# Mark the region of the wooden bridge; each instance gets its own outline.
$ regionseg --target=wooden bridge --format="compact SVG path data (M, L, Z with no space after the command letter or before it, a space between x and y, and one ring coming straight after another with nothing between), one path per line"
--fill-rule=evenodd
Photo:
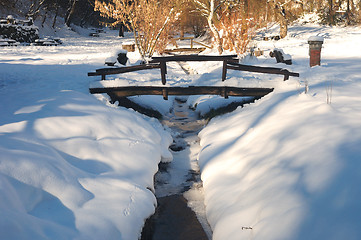
M227 98L230 96L245 96L262 97L267 94L273 91L273 88L241 88L237 87L217 86L200 86L178 87L147 86L128 86L124 87L119 87L97 88L91 88L90 91L91 94L107 93L113 99L124 97L134 96L141 95L163 95L163 97L166 101L168 99L168 95L219 95Z
M94 72L89 72L87 76L101 76L101 80L105 80L107 75L117 74L142 70L153 69L160 68L161 80L162 84L166 85L166 78L167 70L166 63L172 61L178 62L195 61L223 61L222 76L222 81L226 81L227 70L233 70L244 71L262 73L284 75L284 80L288 80L290 76L300 77L298 73L291 72L286 69L279 68L254 66L239 64L239 61L236 55L223 55L219 56L199 55L179 55L177 56L153 57L151 61L145 64L127 67L109 68L104 68L98 69ZM94 88L90 88L90 93L94 94L99 93L106 93L113 98L117 98L138 95L163 95L163 99L168 99L168 95L220 95L226 98L229 96L246 96L261 97L273 91L273 88L246 88L217 86L201 86L179 87L174 87L134 86L126 87Z
M173 38L171 41L171 43L176 47L174 48L169 48L165 49L164 53L171 54L185 52L189 52L198 53L203 52L207 48L211 48L211 47L199 41L197 41L193 38L195 37L179 37L177 38ZM189 40L189 47L183 46L178 46L177 41L178 40L183 40L181 41L187 40L185 41Z

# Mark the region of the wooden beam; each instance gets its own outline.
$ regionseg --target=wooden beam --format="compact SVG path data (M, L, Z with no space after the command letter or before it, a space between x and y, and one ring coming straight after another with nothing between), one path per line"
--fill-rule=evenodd
M299 73L291 72L286 69L270 67L263 67L257 66L245 65L237 63L232 62L228 62L227 67L227 69L237 70L244 71L255 72L262 73L275 74L284 75L284 80L288 80L290 75L291 76L299 77Z
M223 87L221 90L221 96L225 98L226 99L228 99L228 91L227 87Z
M140 95L161 95L166 98L170 95L220 95L226 98L229 96L246 96L261 97L273 91L273 88L241 88L237 87L217 86L201 86L179 87L173 87L151 86L128 86L124 87L97 88L90 88L90 94L106 93L114 96L121 97L126 97Z
M227 61L225 60L223 61L222 74L222 81L225 81L226 80L227 70Z
M178 38L174 38L172 39L177 41L178 40L187 40L194 39L194 37L176 37Z
M169 61L222 61L227 60L232 61L238 61L237 56L238 55L220 55L222 56L216 55L212 56L208 55L178 55L176 56L157 57L153 57L150 63L158 63L164 61L168 62Z
M182 52L201 52L205 50L207 48L201 47L195 47L193 48L183 48L171 49L167 49L163 52L167 53Z
M160 63L161 75L161 81L164 86L166 83L166 78L167 70L166 63L165 61L161 61Z
M211 49L212 47L205 44L201 42L193 40L193 42L205 47L206 48L207 48Z
M89 71L88 76L97 76L101 75L101 76L124 73L129 72L137 71L142 70L152 69L156 68L160 68L160 64L142 64L140 65L131 66L125 67L109 68L105 68L97 69L96 72L90 72Z
M167 88L163 88L162 91L163 98L164 100L168 100L168 92Z

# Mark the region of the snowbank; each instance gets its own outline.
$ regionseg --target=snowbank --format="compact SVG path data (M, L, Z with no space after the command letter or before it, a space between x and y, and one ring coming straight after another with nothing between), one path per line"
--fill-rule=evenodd
M129 110L112 108L104 105L90 96L72 91L62 91L57 94L39 95L32 91L22 93L22 98L12 97L1 98L1 111L4 115L1 120L0 135L1 156L0 160L1 192L1 212L7 216L0 224L0 234L2 239L41 239L45 237L52 239L137 239L145 218L152 214L156 205L155 198L151 191L153 187L153 176L157 170L157 166L171 141L169 134L154 128L155 122L148 122L137 114Z
M205 85L251 87L274 87L275 91L258 101L234 112L212 120L200 134L202 148L199 159L204 187L207 216L213 230L213 239L331 239L360 239L361 191L357 183L361 181L360 167L361 121L360 46L361 28L335 28L306 24L290 27L288 38L278 41L259 42L256 46L266 51L278 48L292 55L293 65L276 64L267 54L251 61L254 65L282 67L301 74L299 79L292 78L284 83L282 76L233 71L229 71L225 82L221 81L221 63L190 63L196 74L187 76L176 62L168 65L167 86ZM154 212L153 177L160 160L169 161L171 156L167 148L171 141L170 135L164 131L157 120L147 118L130 110L107 105L102 95L95 97L88 93L89 84L100 79L87 77L85 73L104 66L104 60L126 40L116 38L117 32L102 35L98 38L82 37L61 30L63 46L53 47L20 46L16 48L0 48L0 213L0 239L138 239L144 219ZM160 72L150 70L112 76L101 84L144 85L160 84ZM308 37L317 35L325 38L322 53L321 65L310 69L308 63ZM226 103L218 97L196 97L189 98L187 102L202 111ZM134 98L139 102L150 105L166 113L172 105L156 96L151 98ZM130 63L137 60L136 54L130 54Z
M200 134L202 148L199 158L204 188L208 220L213 230L213 239L271 239L360 239L361 190L358 184L361 180L359 172L361 168L361 151L359 147L361 143L361 101L359 94L361 89L359 69L361 58L354 55L361 50L356 44L353 51L347 51L349 44L361 40L361 29L351 29L353 34L345 34L351 30L306 26L289 28L292 38L270 43L261 42L265 45L269 44L284 49L292 55L295 63L291 67L301 75L300 80L292 78L286 82L278 82L274 92L252 104L227 115L213 119ZM307 34L299 35L312 28L309 34L316 34L327 36L320 67L308 68ZM343 55L334 55L339 51L343 51Z
M99 43L88 37L63 38L65 45L53 47L20 46L16 48L2 47L0 57L0 153L0 239L138 239L145 220L154 212L156 202L153 192L153 178L160 160L169 161L172 157L168 148L172 141L170 134L163 129L158 120L149 118L130 110L110 105L99 95L99 100L88 93L89 82L93 79L86 76L87 72L101 67L107 54L103 49L116 47L120 44L110 36L105 37Z
M23 92L21 98L6 96L0 97L2 102L1 111L3 115L0 128L0 144L1 212L4 214L0 223L0 237L4 239L138 239L145 218L153 213L156 202L153 193L153 176L157 170L157 166L162 156L169 157L167 148L171 141L169 134L154 127L157 123L153 121L149 122L130 110L113 108L105 105L90 96L73 91L62 91L57 94L45 94L39 95L33 91Z

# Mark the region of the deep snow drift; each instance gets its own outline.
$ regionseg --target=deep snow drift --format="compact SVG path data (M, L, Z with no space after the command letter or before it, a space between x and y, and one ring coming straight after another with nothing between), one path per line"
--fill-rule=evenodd
M200 134L202 148L199 159L204 189L207 218L213 230L213 239L361 239L361 209L360 169L361 151L361 97L360 50L361 28L344 28L297 24L289 29L289 37L280 41L257 42L257 46L266 51L265 55L256 59L244 59L249 64L282 67L300 73L301 77L284 82L282 76L230 71L226 82L221 82L221 63L192 63L191 67L199 74L187 76L176 62L168 66L167 84L171 86L188 85L221 85L247 87L274 87L275 91L253 104L212 120ZM20 46L0 48L0 214L0 239L138 239L145 218L154 212L153 177L160 160L170 161L171 156L167 149L171 141L170 134L164 130L157 120L145 117L133 111L107 104L106 97L88 95L88 85L99 85L96 78L88 78L85 73L104 66L104 60L120 49L122 39L116 37L117 33L109 31L98 38L82 36L61 29L57 32L65 44L57 47ZM142 85L160 85L159 71L148 70L111 77L116 81L106 81L101 84ZM314 34L325 38L321 66L309 68L307 39ZM193 96L187 102L202 112L216 105L225 104L223 98ZM135 101L153 106L164 113L169 111L172 101L163 101L161 96L133 97ZM292 56L293 66L278 64L266 54L274 48L279 48ZM137 62L138 56L132 52L129 63Z
M358 185L361 181L361 99L360 48L361 32L360 28L335 28L307 25L290 27L290 37L272 44L292 55L294 64L291 69L302 74L300 78L278 83L274 92L253 104L221 117L212 120L200 134L202 148L199 159L204 187L208 220L213 230L213 239L361 239L361 209L361 189ZM312 35L325 36L325 42L322 52L322 65L309 69L308 64L307 38ZM264 47L271 42L262 42L259 46Z
M139 229L143 224L143 218L152 214L154 210L155 199L151 191L153 187L153 175L157 170L157 164L166 153L170 138L160 130L157 121L147 121L130 111L111 108L88 96L74 91L63 91L56 93L42 93L35 91L7 91L9 95L1 94L2 111L0 144L1 154L0 170L1 184L1 213L0 234L2 239L116 239L136 239L139 235Z
M104 48L119 48L120 41L112 33L106 37L99 39L77 36L64 38L64 45L56 47L47 47L25 46L1 48L0 67L0 190L0 239L138 239L144 220L154 212L156 201L153 192L153 177L161 160L169 161L172 157L167 148L173 140L157 120L145 117L133 111L106 104L106 99L99 97L100 101L88 94L89 79L85 73L103 65L106 54Z

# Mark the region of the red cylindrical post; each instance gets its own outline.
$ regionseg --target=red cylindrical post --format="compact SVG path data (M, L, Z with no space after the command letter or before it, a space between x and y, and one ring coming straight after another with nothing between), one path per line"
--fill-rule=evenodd
M321 51L322 45L324 40L323 37L317 36L313 36L308 39L309 49L310 63L309 61L310 67L312 67L318 65L320 65L321 59Z

